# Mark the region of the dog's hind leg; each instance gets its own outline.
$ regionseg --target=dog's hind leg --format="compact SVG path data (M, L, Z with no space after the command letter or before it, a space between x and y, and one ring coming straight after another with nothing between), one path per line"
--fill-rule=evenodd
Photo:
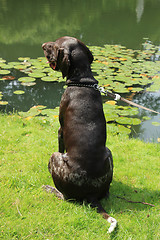
M109 226L108 233L109 233L113 232L117 225L117 223L116 219L115 219L106 213L105 209L104 209L99 201L95 199L93 199L89 201L91 205L91 207L96 208L98 213L100 213L103 217L105 219L110 223L110 228Z
M48 192L53 193L60 199L64 200L64 198L63 194L54 187L48 185L44 185L41 187L44 187L42 188Z

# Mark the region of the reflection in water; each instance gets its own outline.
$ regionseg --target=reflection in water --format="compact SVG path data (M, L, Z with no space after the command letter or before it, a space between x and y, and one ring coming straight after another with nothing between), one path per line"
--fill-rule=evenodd
M36 85L30 87L22 86L19 82L15 81L11 81L8 85L8 81L4 81L2 84L3 92L3 100L7 100L9 104L5 107L6 106L0 106L0 109L4 109L8 112L13 110L14 109L17 111L27 111L32 107L36 105L43 105L48 107L46 108L52 108L52 109L58 106L60 102L61 96L63 92L63 87L64 83L60 83L54 82L46 83L40 80L36 80ZM25 93L21 95L15 95L13 92L17 90L21 90L25 91Z
M146 116L151 118L150 120L144 121L141 125L135 126L133 126L131 136L139 138L149 142L157 142L157 140L160 136L160 126L156 126L152 125L152 122L160 122L160 115L152 113L148 111L142 110L144 109L139 109L139 113L137 117L141 119ZM135 102L143 106L149 106L150 109L154 109L156 111L160 112L160 107L159 109L160 103L160 90L159 92L153 93L146 92L142 94L136 95L134 98L134 102Z
M139 23L143 14L144 10L144 0L137 0L136 12L137 16L137 23Z

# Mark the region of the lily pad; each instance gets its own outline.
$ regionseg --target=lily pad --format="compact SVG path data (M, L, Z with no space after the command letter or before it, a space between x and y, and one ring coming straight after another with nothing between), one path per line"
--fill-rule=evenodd
M156 126L160 126L160 122L152 122L152 125Z
M0 59L0 63L3 63L7 61L1 58Z
M8 64L1 66L3 69L9 69L13 68L13 65L9 63L10 64Z
M21 82L21 85L26 86L33 86L37 84L34 82Z
M141 122L141 120L136 118L132 118L122 117L118 117L120 118L116 119L116 122L120 124L131 125L139 125Z
M47 77L42 77L41 80L43 81L50 82L57 81L59 79L48 76L45 76Z
M24 61L22 62L30 60L30 57L19 57L18 60L20 61Z
M10 81L15 79L15 77L13 76L5 76L1 78L4 80L9 80Z
M148 116L143 116L143 120L149 120L152 119Z
M8 70L0 70L0 74L2 75L6 75L10 73L10 71Z
M27 65L21 64L17 65L14 66L15 69L19 69L19 70L27 68Z
M6 101L0 101L0 105L7 105L9 103Z
M131 132L132 131L128 128L121 125L109 124L108 123L107 128L108 132L110 132L114 135L120 135L118 134L123 135L129 135Z
M34 107L32 107L29 111L25 112L18 112L19 115L25 118L27 117L31 117L38 116L40 113L41 115L41 110L38 109Z
M17 90L12 93L19 95L26 93L22 90Z
M44 73L39 72L41 73L33 73L35 72L31 73L30 72L29 76L35 78L41 78L46 76L46 74Z
M36 79L32 77L22 77L18 79L18 81L23 82L34 82Z

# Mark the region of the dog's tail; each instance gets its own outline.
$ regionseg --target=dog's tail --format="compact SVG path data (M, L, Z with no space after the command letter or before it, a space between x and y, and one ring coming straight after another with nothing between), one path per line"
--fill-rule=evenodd
M91 206L94 208L96 208L98 213L100 213L103 217L105 219L110 223L110 228L109 226L108 233L109 233L113 232L117 225L117 223L116 219L115 219L106 213L105 209L104 209L99 201L94 199L94 200L91 201Z

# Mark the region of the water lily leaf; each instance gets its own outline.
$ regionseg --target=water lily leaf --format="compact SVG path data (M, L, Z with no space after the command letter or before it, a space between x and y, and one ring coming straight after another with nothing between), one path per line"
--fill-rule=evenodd
M0 68L4 68L6 65L6 64L2 62L2 64L0 61Z
M22 77L18 79L18 81L23 82L34 82L36 79L32 77Z
M156 126L160 126L160 122L152 122L152 125Z
M117 114L119 114L121 116L133 116L137 114L139 113L137 112L139 112L137 108L133 108L127 107L129 108L121 109L117 109Z
M44 81L50 82L57 81L59 79L48 76L44 76L46 77L42 77L41 80Z
M14 67L15 69L19 69L19 70L27 68L27 66L23 64L18 64L20 65L15 65Z
M30 108L29 111L25 112L18 112L19 115L25 118L30 117L32 117L37 116L41 114L41 109L38 109L38 108L34 106L35 107Z
M160 83L154 84L156 83L153 84L149 87L146 89L146 91L155 92L160 90Z
M118 115L114 112L107 112L109 113L105 113L105 116L106 122L115 122L115 121L118 117Z
M35 69L43 69L44 67L48 67L48 64L43 61L40 59L30 59L28 62L32 64Z
M132 88L131 92L139 92L144 91L144 89L139 87L135 87L133 88Z
M1 66L3 69L9 69L13 68L13 65L9 63L10 64L8 64Z
M41 110L43 109L46 109L47 106L42 105L39 105L32 107L33 110L35 108Z
M116 105L117 102L113 100L111 101L104 102L107 104L114 105Z
M37 84L34 82L21 82L21 85L26 86L33 86Z
M22 90L17 90L12 93L19 95L26 93Z
M13 80L16 78L13 76L5 76L1 78L4 80L10 80L8 81Z
M152 119L148 116L143 116L143 120L149 120Z
M135 125L139 125L141 122L141 120L136 118L132 118L122 117L118 117L120 118L116 119L116 123L117 122L121 124Z
M3 75L9 74L11 72L8 70L0 70L0 74Z
M124 88L120 87L117 87L113 89L115 91L113 92L122 93L128 93L130 91L128 89L123 87Z
M57 76L57 78L62 77L62 73L58 71L53 71L51 68L51 70L48 74L48 76L52 76L56 78Z
M46 57L38 57L37 59L42 62L47 63L47 61Z
M26 61L30 60L30 57L19 57L18 60L21 61Z
M30 72L29 76L35 78L41 78L46 76L46 74L44 73L38 72L40 73L33 73L35 72L31 73Z
M124 126L120 125L118 125L118 129L120 134L125 134L129 135L131 133L131 129L128 128Z
M0 63L3 63L7 61L1 58L0 59Z
M9 103L6 101L0 101L0 105L7 105Z
M42 72L51 73L54 71L49 67L46 67L42 69Z
M47 115L49 117L53 117L53 119L56 114L56 116L59 115L59 107L57 107L53 109L46 109L42 110L41 114L43 115Z
M20 62L9 62L8 64L13 67L17 65L20 65Z
M114 135L119 135L120 134L125 135L129 135L131 131L130 129L121 125L109 124L107 124L107 128L108 132L110 132Z

